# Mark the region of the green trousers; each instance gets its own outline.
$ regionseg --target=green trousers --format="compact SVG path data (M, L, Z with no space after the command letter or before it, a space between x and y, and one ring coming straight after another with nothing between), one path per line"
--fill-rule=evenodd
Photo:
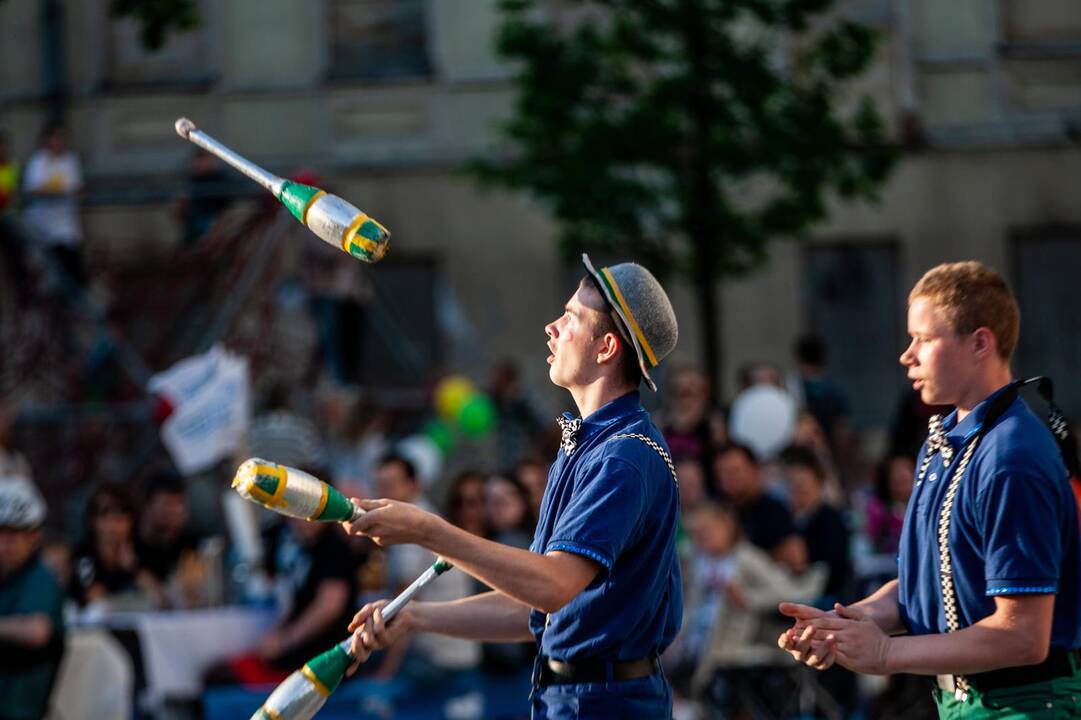
M976 720L986 718L1001 720L1056 720L1081 719L1081 668L1075 667L1073 675L1057 678L1053 680L982 692L973 689L967 702L958 701L953 693L934 688L934 697L941 720Z

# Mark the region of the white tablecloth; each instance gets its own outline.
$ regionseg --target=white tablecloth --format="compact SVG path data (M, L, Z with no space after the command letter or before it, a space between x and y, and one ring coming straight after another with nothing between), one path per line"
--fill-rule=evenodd
M95 618L91 624L112 628L129 628L135 630L140 642L147 686L145 699L153 704L166 699L194 699L201 695L204 673L217 662L253 650L274 621L272 610L244 608L220 608L207 610L117 613Z

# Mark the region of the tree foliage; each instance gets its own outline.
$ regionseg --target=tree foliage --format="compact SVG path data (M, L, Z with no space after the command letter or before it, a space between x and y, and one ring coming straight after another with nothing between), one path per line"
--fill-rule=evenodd
M146 50L158 50L164 45L170 33L188 30L198 27L201 21L195 0L112 0L111 13L116 17L130 17L140 24L140 40Z
M866 27L831 15L833 0L582 0L560 4L571 12L555 18L544 0L502 0L503 19L496 50L515 67L516 107L501 133L507 144L498 158L474 161L471 169L482 182L527 190L542 200L559 222L563 250L569 257L583 250L629 251L661 274L674 271L700 281L745 273L764 262L768 239L798 236L824 217L830 192L845 198L873 199L896 160L887 144L882 120L869 97L853 102L842 94L846 83L867 69L875 50L875 33Z

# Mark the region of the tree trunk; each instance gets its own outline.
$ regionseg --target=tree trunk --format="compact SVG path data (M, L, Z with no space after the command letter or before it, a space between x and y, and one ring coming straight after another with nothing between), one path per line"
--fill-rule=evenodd
M724 374L723 357L720 350L721 330L722 324L713 268L714 264L713 256L715 239L707 236L696 236L694 242L696 263L694 280L699 318L702 370L709 381L711 406L715 407L723 391L722 385Z

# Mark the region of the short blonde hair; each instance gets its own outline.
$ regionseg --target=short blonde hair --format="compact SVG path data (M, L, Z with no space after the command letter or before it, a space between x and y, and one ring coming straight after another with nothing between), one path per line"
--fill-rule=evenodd
M1000 274L976 261L941 264L927 271L911 290L908 300L909 305L918 298L925 298L944 313L947 321L956 334L971 334L981 327L988 327L996 338L999 356L1004 360L1009 361L1019 338L1020 313L1017 303L1005 281Z

